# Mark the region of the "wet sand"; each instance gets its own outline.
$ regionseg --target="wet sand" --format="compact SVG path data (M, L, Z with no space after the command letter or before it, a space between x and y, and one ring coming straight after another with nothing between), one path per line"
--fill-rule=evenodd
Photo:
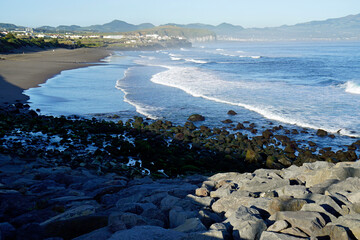
M92 49L82 48L73 50L67 49L59 49L34 52L28 52L16 54L4 54L0 55L0 106L20 102L24 103L28 101L28 97L22 94L23 90L38 86L40 84L45 82L50 78L64 70L79 68L96 64L111 53L107 50L98 48Z

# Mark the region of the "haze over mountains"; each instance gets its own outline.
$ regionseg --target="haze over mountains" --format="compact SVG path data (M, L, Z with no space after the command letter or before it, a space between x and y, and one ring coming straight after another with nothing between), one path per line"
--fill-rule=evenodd
M198 23L190 24L178 24L172 23L157 27L150 23L145 23L138 25L131 24L120 20L115 20L109 23L84 27L75 25L67 26L63 25L56 27L45 26L34 29L37 31L50 32L79 32L83 31L107 33L117 33L147 30L146 32L150 33L152 29L155 33L159 28L168 25L180 27L182 28L207 30L216 34L217 39L224 40L360 40L360 14L357 15L350 15L345 17L330 19L322 21L315 21L297 24L290 26L286 25L278 27L258 28L245 28L227 23L223 23L216 26ZM17 27L11 24L0 24L0 27Z

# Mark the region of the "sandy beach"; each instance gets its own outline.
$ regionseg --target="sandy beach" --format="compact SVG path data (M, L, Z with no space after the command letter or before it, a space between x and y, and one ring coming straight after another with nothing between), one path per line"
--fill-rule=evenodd
M29 98L22 94L23 90L35 87L44 82L53 76L60 73L61 71L89 66L95 64L105 57L109 55L109 51L97 48L96 49L82 48L73 50L67 49L59 49L36 52L28 52L17 54L6 54L0 55L0 105L6 105L17 102L26 102Z

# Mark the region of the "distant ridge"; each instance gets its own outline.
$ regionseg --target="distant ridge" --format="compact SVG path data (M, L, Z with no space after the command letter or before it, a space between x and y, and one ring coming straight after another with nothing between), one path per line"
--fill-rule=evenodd
M129 24L129 23L123 21L117 20L112 21L112 22L101 25L94 25L87 27L83 28L86 30L101 32L128 32L133 31L146 29L155 27L153 24L149 23L145 23L138 25Z
M217 26L202 24L189 24L185 25L175 24L168 24L187 28L204 29L210 30L216 33L218 39L223 40L302 40L360 40L360 14L338 18L334 18L321 21L314 21L292 25L286 25L278 27L258 28L245 28L226 23L223 23Z
M137 25L131 24L128 23L123 21L118 20L114 20L111 22L100 25L92 25L87 27L83 27L75 25L68 26L64 25L61 25L57 27L43 26L35 29L39 31L50 32L61 32L65 31L72 32L95 32L106 33L123 32L127 32L140 30L147 29L155 27L153 24L149 23L145 23Z
M174 26L182 28L206 30L216 34L216 38L222 40L247 40L245 41L281 40L360 40L360 14L338 18L333 18L321 21L313 21L289 26L285 25L277 27L261 28L245 28L241 26L234 25L227 23L223 23L216 26L201 23L183 24L170 23L157 27L150 23L145 23L137 25L131 24L123 21L117 20L100 25L94 25L86 27L82 27L77 25L70 25L72 26L62 25L57 27L45 26L37 28L34 31L45 32L87 32L110 33L117 33L132 32L152 29L159 32L159 27L168 26ZM14 29L20 27L13 24L4 23L0 24L0 28Z

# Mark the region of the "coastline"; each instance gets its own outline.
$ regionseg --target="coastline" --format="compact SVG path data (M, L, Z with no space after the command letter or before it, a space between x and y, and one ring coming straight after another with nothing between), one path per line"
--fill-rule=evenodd
M82 48L78 49L54 49L37 52L30 52L11 54L0 54L0 106L4 106L18 102L27 103L28 97L22 94L23 90L36 87L40 84L44 83L50 78L60 73L61 71L85 67L93 65L97 63L102 59L109 55L111 51L101 48Z

